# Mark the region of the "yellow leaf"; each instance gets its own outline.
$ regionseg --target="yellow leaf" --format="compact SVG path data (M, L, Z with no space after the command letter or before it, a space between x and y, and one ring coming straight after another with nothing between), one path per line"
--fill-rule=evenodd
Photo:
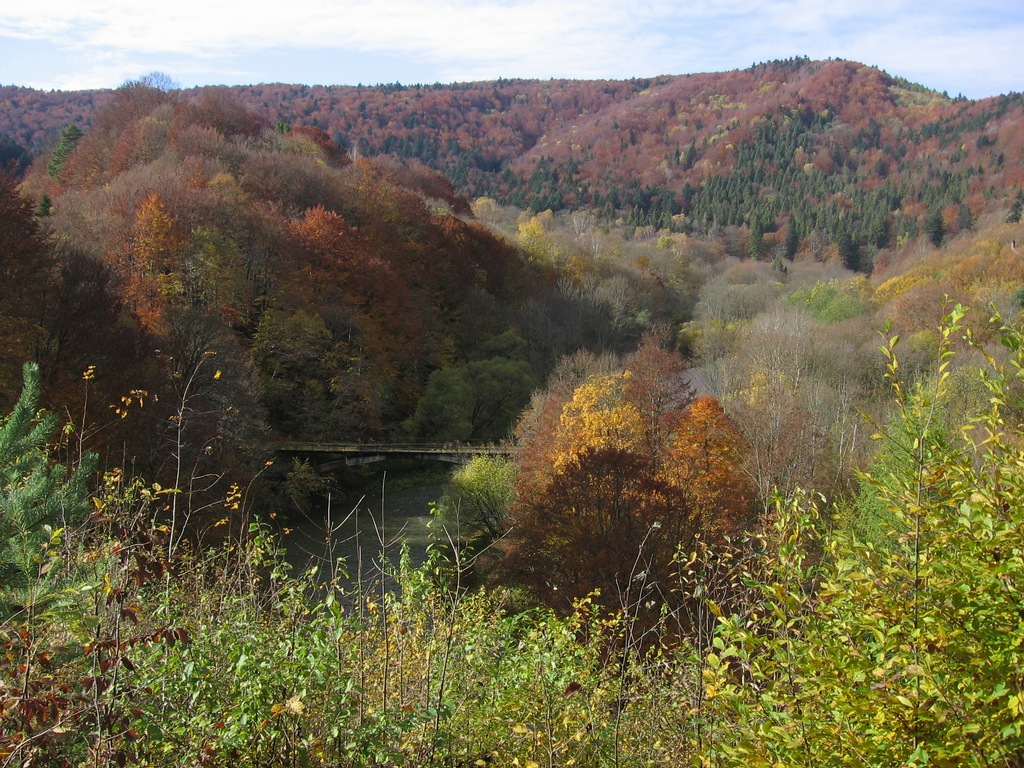
M287 710L293 714L302 716L305 710L305 706L298 695L295 695L287 700L284 706Z

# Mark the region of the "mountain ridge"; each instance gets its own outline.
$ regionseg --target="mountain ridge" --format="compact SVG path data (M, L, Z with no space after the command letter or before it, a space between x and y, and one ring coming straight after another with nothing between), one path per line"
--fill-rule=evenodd
M466 199L487 197L531 211L589 209L601 212L606 221L704 234L739 225L756 238L782 230L791 219L804 239L816 232L837 245L849 240L848 261L854 265L870 258L870 251L921 234L928 214L941 216L948 231L996 209L1007 208L1024 179L1024 97L1017 93L973 101L936 92L860 63L836 59L817 61L799 57L725 72L676 75L628 80L500 80L446 85L310 86L282 84L197 88L178 92L181 99L192 100L222 89L272 125L321 129L352 157L388 155L441 172ZM55 144L56 131L68 122L90 123L92 111L105 105L110 92L47 93L0 87L0 135L38 152Z

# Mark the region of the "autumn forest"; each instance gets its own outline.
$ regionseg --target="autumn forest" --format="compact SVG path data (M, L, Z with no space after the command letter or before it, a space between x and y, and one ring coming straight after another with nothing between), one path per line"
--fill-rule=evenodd
M1021 622L1016 586L1024 574L1024 255L1024 97L1015 93L980 101L952 98L855 62L794 58L730 72L620 81L532 81L333 87L278 84L181 90L152 75L110 91L48 92L0 85L0 744L4 765L259 766L1020 765L1024 758ZM445 474L425 562L386 557L295 566L286 553L289 526L322 515L329 500L383 482L373 467L330 468L277 448L300 442L502 446ZM425 470L412 464L388 465L397 482Z

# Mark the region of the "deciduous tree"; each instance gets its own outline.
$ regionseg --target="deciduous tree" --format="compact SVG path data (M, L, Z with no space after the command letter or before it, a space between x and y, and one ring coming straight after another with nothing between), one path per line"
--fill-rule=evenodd
M687 366L678 351L671 347L667 329L662 327L646 332L637 350L625 358L626 369L630 374L625 384L624 394L627 401L635 407L640 418L640 427L645 445L644 453L649 456L655 471L659 471L672 437L685 417L694 395L687 373Z
M646 458L610 444L586 449L573 455L556 469L549 485L526 505L520 503L512 519L514 526L510 543L497 573L500 577L526 586L538 599L563 611L569 611L575 601L597 591L597 601L608 610L636 611L646 601L659 606L668 590L672 556L677 546L687 547L696 530L686 495L652 473Z
M940 349L930 384L912 387L900 376L895 338L884 346L896 418L878 434L891 455L864 478L888 524L875 544L841 529L819 536L818 504L801 494L778 506L765 550L760 578L750 581L755 601L746 615L723 613L704 681L713 718L705 749L726 764L1014 765L1024 749L1019 710L1024 690L1018 671L1022 663L1019 598L1010 586L1024 576L1021 512L1024 508L1019 427L1004 408L1015 399L1024 340L1018 327L999 331L1013 358L1005 368L981 348L989 409L956 439L935 422L936 411L948 399L954 339L962 333L963 308L955 307L939 329Z
M454 472L441 507L442 521L452 537L469 543L477 552L508 532L508 511L514 499L515 464L509 459L502 456L481 455L475 457Z
M128 238L117 258L117 268L123 281L127 301L145 327L158 331L162 323L162 316L167 303L180 296L182 289L182 270L181 257L187 244L187 238L180 230L177 220L158 193L152 191L138 206Z
M724 534L735 534L747 526L753 509L753 490L749 478L742 470L746 449L742 435L715 398L706 396L695 399L674 434L666 470L673 483L684 491L701 523L701 529L716 538Z
M650 600L664 588L676 547L687 547L699 532L709 541L737 531L748 521L751 495L742 470L743 442L716 401L709 398L694 401L683 361L656 334L647 336L639 349L620 363L628 369L588 376L567 395L552 391L538 397L516 434L528 442L519 446L516 500L510 514L511 527L497 574L528 586L537 597L563 609L592 589L603 590L600 602L605 608L636 608L635 600Z

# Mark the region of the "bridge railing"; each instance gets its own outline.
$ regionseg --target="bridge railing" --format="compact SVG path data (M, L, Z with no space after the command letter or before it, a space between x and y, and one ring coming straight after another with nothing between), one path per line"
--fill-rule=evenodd
M285 441L275 444L275 450L280 453L380 453L403 454L427 453L486 454L509 454L512 448L507 444L460 442L438 443L434 442L430 443L364 442L357 443L349 442L315 442Z

